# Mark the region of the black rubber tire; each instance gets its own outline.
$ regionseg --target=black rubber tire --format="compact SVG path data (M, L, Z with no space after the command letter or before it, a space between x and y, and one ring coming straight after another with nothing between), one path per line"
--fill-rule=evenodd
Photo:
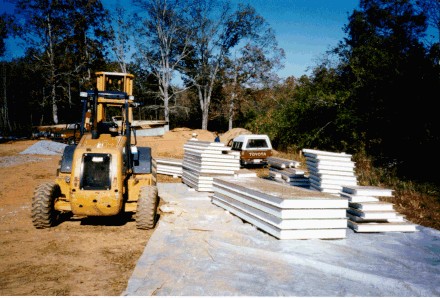
M156 219L158 203L159 199L158 194L158 190L156 186L144 186L140 188L138 200L137 204L136 217L136 227L139 229L150 229L154 228Z
M34 227L40 229L49 228L55 225L59 217L60 212L56 211L54 207L55 200L61 195L61 193L59 185L53 182L49 182L39 185L35 190L32 202L32 220Z

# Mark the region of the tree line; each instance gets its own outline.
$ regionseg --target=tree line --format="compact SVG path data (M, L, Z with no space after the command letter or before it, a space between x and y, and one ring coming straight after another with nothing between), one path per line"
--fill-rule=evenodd
M281 79L275 73L283 67L284 55L269 24L249 5L234 6L226 0L132 0L133 11L121 6L110 12L99 0L63 1L18 0L16 15L2 15L0 21L0 54L4 54L4 38L17 35L25 42L26 50L24 57L2 62L1 107L1 131L5 133L29 131L34 125L79 121L80 113L79 91L93 88L93 72L103 70L135 73L135 96L143 105L136 110L139 118L168 120L171 127L184 126L222 131L235 127L245 127L255 132L268 134L277 148L287 150L309 148L367 154L375 157L378 164L396 169L401 176L437 180L434 170L439 164L436 155L440 148L439 120L436 110L440 84L440 42L428 34L428 26L439 31L440 5L439 0L361 0L358 8L351 12L344 28L345 36L335 47L323 54L322 59L311 68L311 75Z

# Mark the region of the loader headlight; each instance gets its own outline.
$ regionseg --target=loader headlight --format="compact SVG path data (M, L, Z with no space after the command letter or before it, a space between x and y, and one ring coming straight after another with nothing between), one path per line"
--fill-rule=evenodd
M66 183L70 183L70 176L66 176L64 179Z

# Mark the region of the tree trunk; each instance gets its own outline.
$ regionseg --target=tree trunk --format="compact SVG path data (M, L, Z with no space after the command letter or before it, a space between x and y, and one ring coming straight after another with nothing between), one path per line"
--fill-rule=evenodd
M233 127L234 110L236 94L234 90L231 95L230 103L229 107L228 124L228 128L230 131Z
M231 130L233 125L234 112L235 104L235 100L237 96L237 91L236 93L238 82L238 72L237 68L234 68L234 75L232 83L231 94L229 108L229 122L228 129Z
M56 100L55 85L52 85L52 90L51 94L52 102L52 112L53 120L54 124L58 124L58 116L57 114L58 110Z
M3 104L1 108L1 123L2 127L1 128L4 132L6 131L10 132L11 130L11 126L9 120L9 116L7 100L7 82L6 77L7 77L5 64L2 65L3 89Z

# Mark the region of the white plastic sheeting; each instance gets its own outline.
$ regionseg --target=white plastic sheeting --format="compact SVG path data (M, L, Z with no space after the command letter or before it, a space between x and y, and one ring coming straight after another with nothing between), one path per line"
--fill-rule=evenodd
M167 213L161 216L157 227L138 262L125 290L122 295L208 296L428 296L440 296L440 231L417 225L418 232L408 233L396 232L374 233L357 233L347 228L347 238L336 240L279 240L259 230L211 203L209 193L199 193L180 183L158 184L160 197L165 201Z

